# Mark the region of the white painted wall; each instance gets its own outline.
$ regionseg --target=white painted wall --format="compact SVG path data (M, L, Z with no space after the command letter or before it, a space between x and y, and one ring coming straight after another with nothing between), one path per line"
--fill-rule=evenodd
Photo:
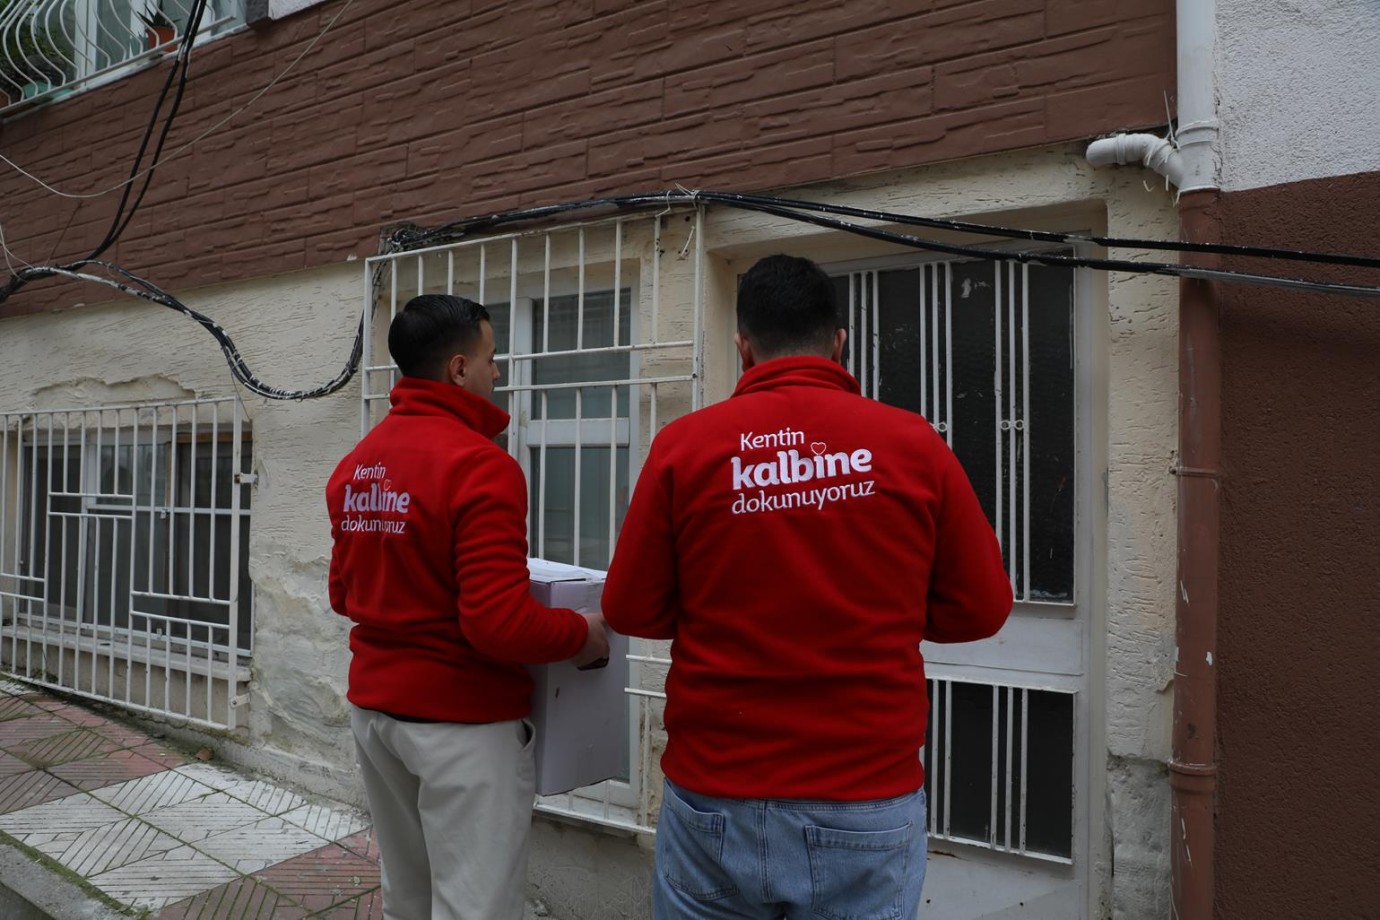
M1380 15L1380 4L1372 0L1217 0L1217 70L1223 190L1233 191L1330 176L1380 171Z
M1167 911L1168 780L1163 768L1169 749L1175 566L1174 483L1169 473L1176 439L1177 288L1171 279L1090 275L1094 334L1088 340L1095 379L1093 590L1085 602L1091 659L1092 761L1083 780L1091 784L1095 913L1106 903L1124 920L1159 920ZM325 579L330 537L321 489L334 465L359 435L359 383L337 395L308 403L273 403L245 396L260 481L254 491L250 567L259 597L251 707L239 742L220 741L221 753L321 792L357 797L344 691L347 661L346 624L328 610ZM230 392L229 376L215 343L195 324L167 310L124 300L68 312L0 320L0 410L183 392L220 395ZM1072 146L994 156L793 190L809 197L933 215L960 215L1051 228L1103 230L1118 236L1173 237L1177 219L1170 194L1131 171L1093 171ZM307 387L331 378L346 357L361 303L363 265L353 264L185 292L188 302L223 322L259 374L277 386ZM645 842L545 824L534 838L533 877L554 916L569 920L645 917L645 871L651 871ZM712 401L729 393L735 372L727 340L731 333L733 277L756 255L786 247L833 262L875 253L875 247L771 219L714 209L707 223L707 298L706 397ZM663 304L691 304L688 292L662 291ZM579 877L623 880L581 887L569 870L581 866Z

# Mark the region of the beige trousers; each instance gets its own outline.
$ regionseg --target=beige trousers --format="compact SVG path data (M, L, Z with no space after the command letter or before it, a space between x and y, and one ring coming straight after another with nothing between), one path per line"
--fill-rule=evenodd
M385 920L521 920L523 915L528 841L535 787L534 732L528 720L478 724L404 722L381 713L353 707L352 726L383 867L382 879Z

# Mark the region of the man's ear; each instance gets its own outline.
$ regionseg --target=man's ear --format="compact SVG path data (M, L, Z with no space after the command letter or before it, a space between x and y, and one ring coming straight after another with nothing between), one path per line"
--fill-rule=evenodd
M467 357L462 353L457 353L448 360L445 373L445 381L458 386L463 386L467 370Z
M837 363L842 363L843 350L847 339L847 330L843 328L838 328L835 333L834 343L832 355L832 360Z
M745 371L753 367L757 361L750 341L739 333L735 333L734 338L735 345L739 353L743 370Z

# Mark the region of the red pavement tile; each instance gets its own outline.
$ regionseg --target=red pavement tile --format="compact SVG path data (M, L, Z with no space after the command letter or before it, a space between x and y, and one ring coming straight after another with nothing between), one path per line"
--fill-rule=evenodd
M376 864L381 860L374 830L371 828L339 841L338 845L357 854L362 856Z
M23 699L14 697L0 697L0 721L7 721L12 719L42 714L44 710Z
M312 919L331 920L383 920L383 901L381 889L376 889L351 900L314 915Z
M58 735L73 731L73 724L59 717L46 714L0 722L0 748L9 749L17 745Z
M128 748L129 752L153 761L169 768L181 766L193 762L193 758L179 751L154 743Z
M105 787L167 770L174 765L155 761L129 750L118 750L95 757L71 762L49 768L48 772L85 791ZM4 767L0 765L0 774Z
M307 911L269 888L249 878L241 878L194 897L168 906L152 915L157 920L299 920L307 915Z
M15 775L26 772L32 771L34 767L18 758L4 752L0 752L0 777L6 777Z
M380 885L379 867L374 863L334 844L266 868L254 874L254 878L295 901L311 911L320 911L376 888Z
M79 793L79 789L74 786L46 773L37 770L0 778L0 813L9 813Z
M133 748L152 743L152 739L147 734L117 722L107 721L103 724L93 727L92 731L108 739L121 748Z
M73 704L62 702L55 706L47 706L43 707L53 714L61 717L82 726L93 727L103 726L114 723L104 716Z
M8 749L10 753L38 767L47 767L93 757L120 749L114 743L90 731L77 729L64 734L36 740L13 746Z

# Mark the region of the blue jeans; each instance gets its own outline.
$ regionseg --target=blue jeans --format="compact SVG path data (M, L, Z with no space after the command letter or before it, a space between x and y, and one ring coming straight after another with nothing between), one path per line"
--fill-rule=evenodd
M892 799L853 802L727 799L696 795L667 781L657 832L653 897L655 920L780 920L912 920L917 912L926 869L926 802L924 790Z

